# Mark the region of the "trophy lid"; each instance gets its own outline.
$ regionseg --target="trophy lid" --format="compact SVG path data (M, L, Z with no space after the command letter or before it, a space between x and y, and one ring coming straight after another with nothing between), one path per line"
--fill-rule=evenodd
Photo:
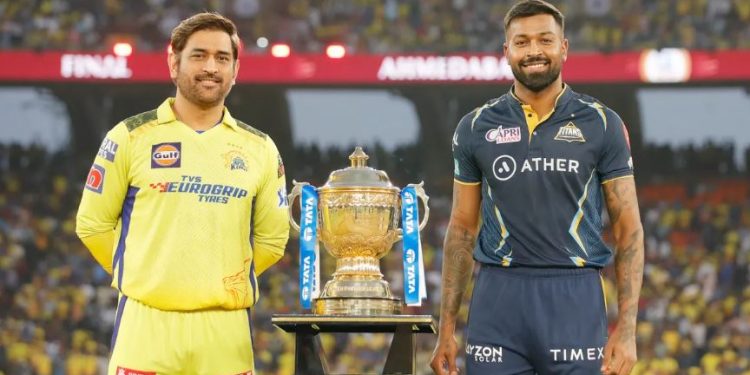
M356 146L355 150L349 157L351 162L351 166L331 172L326 183L321 189L344 188L358 187L359 188L376 188L399 189L392 185L386 172L367 166L367 161L369 157L360 146Z

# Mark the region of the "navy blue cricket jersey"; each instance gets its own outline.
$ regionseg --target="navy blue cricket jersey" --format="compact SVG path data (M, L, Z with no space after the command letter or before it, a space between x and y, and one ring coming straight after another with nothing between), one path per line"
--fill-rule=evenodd
M482 225L473 258L482 263L509 266L552 267L602 267L609 263L613 251L603 242L601 212L603 202L601 184L633 174L627 131L620 117L613 111L589 96L577 93L567 85L557 98L554 111L542 118L528 105L521 102L511 91L501 97L493 99L463 117L456 129L453 140L454 179L461 184L481 184L482 194Z

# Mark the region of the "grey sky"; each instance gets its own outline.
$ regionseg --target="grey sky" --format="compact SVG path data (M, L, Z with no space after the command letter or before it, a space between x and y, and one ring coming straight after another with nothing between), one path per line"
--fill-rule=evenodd
M69 138L69 117L63 103L50 94L46 90L27 87L19 88L0 88L0 107L3 111L0 115L0 143L41 144L52 150L58 150L67 146Z
M642 89L638 91L638 99L641 111L644 142L677 146L692 144L702 145L709 140L716 142L733 142L735 146L735 161L741 169L744 164L744 152L750 145L750 96L742 87L728 87L724 88L662 88Z
M409 144L416 141L419 133L419 121L415 108L411 102L404 98L390 93L386 90L378 89L371 90L295 89L287 91L287 97L289 101L293 140L295 144L317 144L322 147L357 144L370 145L378 141L388 150L402 144Z

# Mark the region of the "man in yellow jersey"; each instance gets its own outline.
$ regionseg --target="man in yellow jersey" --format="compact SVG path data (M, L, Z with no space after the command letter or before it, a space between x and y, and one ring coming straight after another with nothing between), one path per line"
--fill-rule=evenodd
M77 218L77 233L99 263L113 275L112 285L120 294L111 344L110 375L170 374L252 374L254 370L249 310L260 297L256 278L282 257L288 237L288 218L283 165L275 144L267 135L233 118L224 106L224 100L233 85L239 69L238 52L239 40L235 25L229 20L215 13L201 13L184 20L173 30L168 65L171 77L177 87L176 97L165 100L157 109L128 118L115 126L104 139L88 176Z

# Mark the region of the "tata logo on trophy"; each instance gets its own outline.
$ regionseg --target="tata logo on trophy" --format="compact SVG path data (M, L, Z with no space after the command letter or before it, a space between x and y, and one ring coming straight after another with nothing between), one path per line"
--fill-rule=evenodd
M416 273L416 267L415 263L416 259L416 252L412 249L407 249L405 257L408 264L406 268L407 274L407 281L408 293L414 293L417 287L416 282L417 282Z
M312 261L310 256L305 256L302 263L303 269L302 275L303 279L303 285L306 285L302 289L301 293L304 299L309 299L310 295L310 288L306 286L311 284L310 283L312 267L311 265Z
M303 219L306 226L304 230L303 236L305 241L312 241L313 234L314 230L312 226L314 218L313 214L313 210L316 204L315 198L310 197L305 202L305 210L304 208L305 215Z
M406 233L409 234L413 233L415 229L414 216L414 198L412 194L408 192L404 192L404 201L406 213L406 220L404 224Z

